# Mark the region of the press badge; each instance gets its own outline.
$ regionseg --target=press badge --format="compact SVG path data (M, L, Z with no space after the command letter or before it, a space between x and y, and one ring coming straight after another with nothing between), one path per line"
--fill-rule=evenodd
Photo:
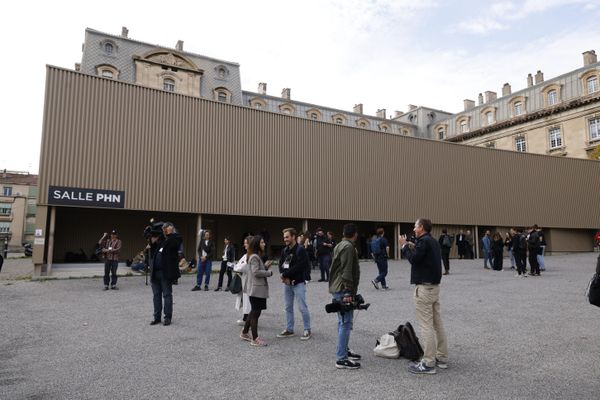
M284 261L283 268L284 269L289 269L290 264L288 264L290 263L286 261L285 263Z
M161 254L163 250L163 248L160 248L159 251Z

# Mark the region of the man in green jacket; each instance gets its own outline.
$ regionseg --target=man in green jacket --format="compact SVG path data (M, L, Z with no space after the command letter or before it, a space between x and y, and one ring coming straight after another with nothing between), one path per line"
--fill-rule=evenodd
M354 244L358 236L356 224L346 224L343 228L343 234L344 238L340 243L336 245L333 251L333 258L329 283L329 291L337 301L348 303L352 302L357 292L360 278L360 274L358 256ZM356 369L360 368L360 363L354 361L361 359L361 356L352 352L348 346L351 331L353 323L353 311L345 311L343 312L338 312L338 338L336 352L336 368L341 369Z

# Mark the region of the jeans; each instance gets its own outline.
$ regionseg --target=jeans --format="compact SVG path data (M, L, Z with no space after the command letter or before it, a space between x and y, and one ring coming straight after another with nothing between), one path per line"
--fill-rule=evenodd
M488 261L489 263L491 268L493 265L492 251L490 250L483 249L484 261L484 268L487 268L488 266Z
M300 283L294 286L290 285L284 285L284 296L287 325L286 329L290 332L294 332L294 298L296 297L298 301L298 305L303 318L304 330L311 330L310 321L310 316L307 304L306 303L306 288L305 283Z
M329 280L329 272L331 264L332 259L331 254L323 254L318 256L318 262L320 267L321 277L322 280Z
M383 287L387 287L385 279L388 273L388 261L386 257L380 256L376 256L375 259L379 274L378 275L375 279L376 282L380 282L381 283Z
M204 275L206 275L204 284L207 286L209 285L211 270L212 272L212 261L208 259L205 260L207 261L199 261L198 265L197 274L197 286L201 287L202 285L202 279Z
M336 360L339 361L348 359L348 354L350 334L353 327L353 317L354 311L348 311L346 312L338 312L338 337L336 349ZM333 296L336 300L341 301L343 297L343 292L336 292Z
M544 259L545 247L547 246L542 245L541 248L541 254L538 254L537 257L538 262L540 271L544 271L545 269L545 263Z
M117 273L118 261L116 260L106 260L105 262L104 281L104 285L107 286L109 285L109 273L110 275L110 284L111 286L115 286L117 282Z
M449 258L450 250L442 250L441 252L441 256L443 264L443 266L446 272L448 272L450 267Z
M132 270L138 272L143 272L145 268L145 266L144 262L140 262L133 264L131 267Z
M515 266L515 258L512 249L509 249L508 252L509 258L511 262L511 267L514 268Z
M164 300L164 312L165 318L172 318L173 305L172 290L172 284L164 278L162 271L158 270L154 272L154 279L151 280L151 284L153 293L154 315L155 320L161 320L161 312L163 309L163 298Z
M228 288L230 284L232 277L232 268L227 267L227 261L222 261L221 264L219 275L218 283L217 287L220 288L222 287L223 283L224 274L227 273L227 278L228 278L226 287Z

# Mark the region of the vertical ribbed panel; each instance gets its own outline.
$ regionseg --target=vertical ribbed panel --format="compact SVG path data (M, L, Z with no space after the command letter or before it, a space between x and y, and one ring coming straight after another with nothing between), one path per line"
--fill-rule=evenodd
M405 137L321 122L174 94L48 66L40 171L40 204L47 204L47 188L51 185L126 191L126 209L195 213L367 221L413 221L420 216L428 216L437 224L459 225L521 226L535 223L547 227L596 228L600 222L600 162L525 154Z

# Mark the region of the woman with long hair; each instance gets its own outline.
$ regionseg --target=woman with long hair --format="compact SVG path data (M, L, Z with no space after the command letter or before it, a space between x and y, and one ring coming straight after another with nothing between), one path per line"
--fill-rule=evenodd
M251 310L249 296L242 290L238 295L236 299L236 309L239 310L241 309L243 314L242 319L237 319L237 325L244 326L248 318L248 316ZM248 273L247 262L247 257L248 241L246 237L243 242L244 254L239 260L234 267L234 272L241 273L242 283L245 279L245 275Z
M260 236L252 236L247 238L248 242L247 255L247 265L248 271L243 282L243 291L248 294L251 308L248 318L240 335L241 340L250 341L252 346L266 347L267 343L257 335L258 320L262 311L267 308L268 288L268 283L266 278L272 276L272 271L268 269L263 262L260 255ZM251 336L249 332L251 329Z
M507 247L509 259L511 263L511 269L515 269L515 258L513 254L513 233L512 235L513 230L512 227L509 233L508 231L505 235L505 240L504 242L506 247Z
M499 232L495 232L492 237L492 246L491 244L492 249L493 263L492 267L494 270L501 271L503 268L502 263L503 265L503 256L504 240Z

